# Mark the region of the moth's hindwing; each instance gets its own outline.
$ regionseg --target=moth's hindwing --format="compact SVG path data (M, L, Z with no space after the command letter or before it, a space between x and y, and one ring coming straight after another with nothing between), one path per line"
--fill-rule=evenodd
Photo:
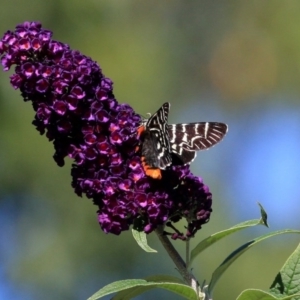
M200 123L178 124L168 125L168 132L172 151L182 157L183 164L189 164L196 156L196 151L208 149L216 144L221 141L227 132L228 128L227 124L215 122L198 122Z

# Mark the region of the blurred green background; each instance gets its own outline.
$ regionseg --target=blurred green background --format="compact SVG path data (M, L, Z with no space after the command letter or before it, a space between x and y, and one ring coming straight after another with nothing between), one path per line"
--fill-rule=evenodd
M259 212L256 201L262 202L268 213L271 229L299 228L300 170L300 2L295 0L213 1L144 1L130 0L82 1L2 0L0 14L0 34L27 20L42 22L44 27L53 31L55 39L65 43L98 61L105 75L114 81L114 92L118 101L129 103L139 114L154 113L166 100L172 103L172 109L169 118L170 123L205 121L219 121L229 124L229 132L223 142L211 150L200 153L192 166L194 174L201 176L213 192L213 211L210 222L198 233L192 244L212 233L247 219L258 218ZM103 234L97 222L96 208L88 199L76 197L70 185L70 160L64 168L58 168L52 158L53 147L44 136L40 136L31 124L34 114L30 104L22 101L19 91L14 91L9 83L9 73L0 72L0 286L0 299L85 299L103 286L113 281L130 278L140 278L154 274L178 274L153 233L149 237L149 244L158 250L159 254L145 254L135 243L129 231L117 236ZM273 238L258 246L232 265L218 284L214 299L235 299L242 290L250 287L267 289L285 260L297 245L299 238L295 236ZM210 274L228 254L241 244L260 234L267 233L268 229L262 227L249 230L230 237L202 254L195 263L193 272L200 282L210 279ZM179 299L164 291L146 293L138 299ZM175 245L184 254L184 244L178 240Z

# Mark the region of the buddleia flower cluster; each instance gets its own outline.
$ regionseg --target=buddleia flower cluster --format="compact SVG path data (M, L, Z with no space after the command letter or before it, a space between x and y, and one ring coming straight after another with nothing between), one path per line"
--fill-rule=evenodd
M66 44L52 39L52 32L43 28L39 22L25 22L15 27L15 31L7 31L0 42L0 52L3 69L7 71L14 65L14 73L9 79L14 89L19 89L25 102L30 101L36 114L32 123L41 134L45 134L49 141L53 142L55 151L54 159L58 166L63 166L65 157L73 158L72 171L72 185L76 194L80 196L85 195L98 207L98 220L102 229L106 233L119 234L133 225L133 229L150 233L160 225L168 224L173 239L185 239L193 236L210 217L212 200L209 190L202 180L191 173L188 166L172 166L162 172L162 180L157 180L146 176L142 167L140 154L136 150L140 142L137 132L143 120L128 104L119 104L113 95L113 82L104 76L98 64L90 58L72 49ZM186 233L181 233L172 225L183 218L187 220Z

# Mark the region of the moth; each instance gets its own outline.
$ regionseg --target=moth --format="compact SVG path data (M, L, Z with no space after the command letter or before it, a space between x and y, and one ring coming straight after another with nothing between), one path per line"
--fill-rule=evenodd
M226 124L217 122L202 122L182 124L168 124L168 117L170 109L170 103L166 102L148 119L143 120L141 125L138 129L138 135L141 141L140 146L137 148L141 150L141 161L146 175L156 179L162 179L161 170L165 170L169 166L173 164L190 164L195 158L198 150L204 150L209 148L221 141L228 131L228 127Z

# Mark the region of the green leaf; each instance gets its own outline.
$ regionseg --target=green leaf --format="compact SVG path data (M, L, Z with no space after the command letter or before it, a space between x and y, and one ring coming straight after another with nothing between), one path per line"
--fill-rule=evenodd
M283 297L277 297L268 292L256 289L247 289L240 294L236 300L279 300L277 299L284 300L290 300L295 297L298 296L300 296L300 294L297 294L291 295L287 297L281 298Z
M265 291L260 290L256 289L248 289L244 291L237 297L237 299L235 300L276 300L279 298L277 298L273 295L272 294Z
M195 291L190 287L184 284L177 283L171 282L161 282L149 281L141 279L132 279L128 280L123 280L115 282L105 286L89 298L87 300L94 300L99 299L105 296L113 293L122 291L130 289L128 297L118 298L112 298L115 299L120 299L125 300L130 299L135 296L154 288L161 288L165 289L182 296L183 297L190 300L198 300L198 297ZM135 293L135 289L137 289L138 293Z
M255 226L259 225L263 225L268 226L267 223L267 215L264 209L260 203L257 204L260 206L261 218L262 219L257 219L245 221L225 230L213 234L200 242L191 252L191 256L188 267L190 267L193 260L204 250L216 242L231 234L246 228Z
M244 291L235 299L238 300L277 300L278 298L267 292L261 290L253 289L248 289Z
M299 300L300 298L300 294L298 293L293 295L292 295L282 298L277 298L275 299L286 300Z
M298 293L293 295L292 295L282 298L278 298L276 299L285 300L299 300L300 298L300 294Z
M204 250L216 242L229 235L236 232L249 227L260 225L262 225L261 220L256 219L254 220L249 220L238 224L232 227L222 231L215 233L201 241L191 252L191 256L189 264L189 268L190 267L193 260Z
M128 299L132 299L137 296L149 290L156 288L157 287L148 286L150 287L140 286L142 287L138 287L130 288L119 292L111 299L115 300ZM173 276L165 275L154 275L152 276L145 278L145 280L155 282L166 282L184 284L183 280L179 278Z
M145 233L144 232L140 232L136 230L132 229L132 233L134 238L138 244L144 251L148 252L157 253L157 251L149 246L147 242L147 237Z
M284 265L280 271L277 275L271 287L270 288L270 292L275 295L280 295L282 298L282 295L287 296L294 295L292 294L299 293L300 295L300 243L295 250L287 260Z
M261 221L263 224L264 225L267 227L269 227L267 221L267 214L262 205L258 202L257 202L260 208L261 217Z
M185 284L185 282L180 278L174 276L161 274L157 274L159 275L154 275L146 277L145 280L149 281L158 282L164 282L166 281L176 283Z
M282 230L273 232L263 235L248 242L243 245L230 254L214 272L213 272L211 280L208 289L210 296L215 285L222 275L233 262L241 255L246 251L256 244L266 239L277 235L291 233L295 233L300 234L300 230L295 230L285 229L287 230Z

